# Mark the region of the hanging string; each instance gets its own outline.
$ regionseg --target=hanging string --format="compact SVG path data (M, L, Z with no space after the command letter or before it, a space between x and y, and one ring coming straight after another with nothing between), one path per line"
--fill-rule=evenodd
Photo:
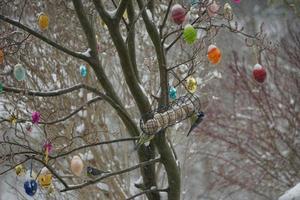
M259 63L259 59L258 50L256 45L253 45L253 50L255 55L256 63Z
M32 174L33 162L31 157L30 170L30 177L32 177Z
M46 148L45 155L45 163L48 164L48 157L49 153L48 146L46 146L45 150Z

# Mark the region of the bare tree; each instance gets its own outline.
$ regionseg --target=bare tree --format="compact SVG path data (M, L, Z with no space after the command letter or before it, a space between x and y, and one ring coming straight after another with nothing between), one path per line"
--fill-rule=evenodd
M149 145L142 144L137 151L137 159L127 156L132 154L134 145L142 134L138 126L140 117L155 109L169 105L169 86L173 85L178 88L178 94L183 95L187 93L185 82L189 76L200 77L204 82L201 87L205 86L205 81L212 77L207 59L207 47L223 29L248 39L246 43L263 41L263 33L248 34L232 20L231 10L218 9L212 14L212 1L200 1L194 8L189 4L185 5L190 16L189 23L198 30L200 39L192 45L188 45L183 38L183 26L177 26L169 20L169 14L174 1L164 1L160 2L139 0L103 1L99 0L87 1L76 0L70 1L58 1L44 3L34 2L2 1L0 7L1 33L2 49L5 55L4 70L0 81L4 83L2 98L3 114L1 124L1 161L4 168L1 175L13 170L17 165L33 160L35 169L46 165L57 181L54 186L61 192L83 189L111 177L106 183L110 186L108 191L103 191L108 198L123 199L133 199L144 194L151 200L160 199L160 193L167 193L169 200L180 199L181 193L180 167L172 144L166 135L166 128L159 131ZM92 180L73 176L67 166L71 155L80 153L93 156L86 163L109 169L113 171ZM132 184L123 174L139 168L143 181L134 185L142 191L130 198ZM50 24L48 31L41 31L37 29L35 14L42 11L49 14ZM18 82L12 77L14 66L19 62L27 67L28 80ZM38 125L34 125L32 133L28 133L26 127L31 120L30 113L36 109L42 114L42 120ZM48 157L48 162L44 161L45 153L41 147L44 140L51 141L55 149ZM79 62L88 65L89 76L85 79L77 73ZM161 178L161 174L166 174L167 185ZM131 148L124 143L133 142ZM113 127L118 133L112 135ZM199 70L201 75L194 74ZM86 191L89 195L94 195Z

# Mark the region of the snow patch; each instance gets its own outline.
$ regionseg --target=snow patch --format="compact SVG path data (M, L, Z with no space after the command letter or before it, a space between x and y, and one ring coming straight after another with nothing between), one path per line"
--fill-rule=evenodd
M78 52L81 54L87 57L91 57L90 53L91 51L91 49L89 48L84 52Z
M277 200L295 200L300 199L300 183L297 184L297 185L285 192L285 194L278 198L280 199Z

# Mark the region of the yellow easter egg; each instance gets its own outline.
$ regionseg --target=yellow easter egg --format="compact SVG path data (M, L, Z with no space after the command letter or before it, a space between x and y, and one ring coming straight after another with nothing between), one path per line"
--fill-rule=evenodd
M186 86L187 90L191 93L195 93L195 92L197 88L197 83L196 79L192 77L188 77L187 79Z
M40 28L42 30L46 30L48 28L49 24L49 18L45 13L41 13L38 18L39 29Z
M52 175L50 171L45 167L41 170L40 176L39 174L38 179L38 181L41 187L44 188L49 188L51 186L52 182Z

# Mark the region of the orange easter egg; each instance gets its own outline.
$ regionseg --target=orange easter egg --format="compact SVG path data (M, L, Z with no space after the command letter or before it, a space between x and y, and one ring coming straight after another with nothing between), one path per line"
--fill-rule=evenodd
M208 54L207 52L208 60L213 64L217 64L221 61L222 55L222 54L219 48L214 45L210 45L208 48Z
M0 64L3 64L4 60L4 54L1 48L0 51Z

